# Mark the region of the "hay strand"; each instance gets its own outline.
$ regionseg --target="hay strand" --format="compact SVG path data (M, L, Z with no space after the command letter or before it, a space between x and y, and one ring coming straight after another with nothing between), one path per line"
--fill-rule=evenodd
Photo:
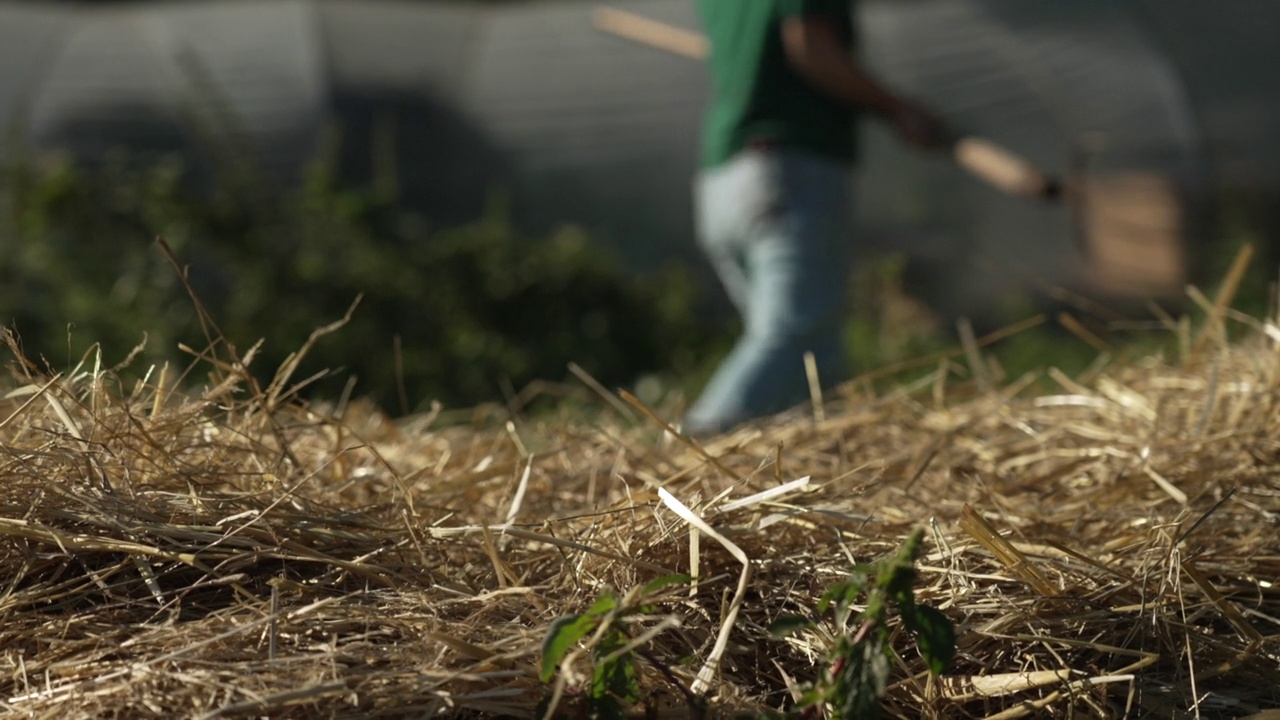
M657 594L626 619L628 635L597 659L633 657L644 711L654 716L757 714L793 706L798 688L827 672L828 624L783 642L767 630L781 614L816 618L818 598L856 566L891 553L915 528L927 525L932 539L917 567L916 594L956 623L958 654L946 676L931 680L909 636L892 619L895 662L883 704L887 717L1238 717L1280 705L1280 555L1274 548L1280 513L1280 427L1274 420L1280 357L1266 323L1243 325L1257 337L1203 345L1199 363L1156 356L1104 363L1086 377L1046 370L1055 391L1038 395L1026 376L1007 384L990 373L990 391L944 356L930 360L926 378L876 394L864 384L823 397L821 418L801 409L701 443L684 438L660 418L673 412L620 393L605 420L483 419L451 426L435 412L394 422L359 398L343 398L340 412L300 402L292 379L256 391L237 362L196 353L220 369L203 389L156 367L126 385L92 355L72 373L42 375L33 362L14 356L11 381L0 396L0 716L53 717L528 717L559 692L557 713L580 713L595 640L584 636L551 684L539 680L541 643L557 619L583 612L612 588L637 588L679 572L694 576L689 586ZM963 343L980 369L983 338Z

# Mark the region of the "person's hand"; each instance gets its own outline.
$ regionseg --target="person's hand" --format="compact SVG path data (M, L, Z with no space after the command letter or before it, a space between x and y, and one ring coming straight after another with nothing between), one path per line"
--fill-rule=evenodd
M903 101L896 106L890 115L890 121L904 141L914 146L926 149L936 148L944 144L949 133L943 121L923 106L909 101Z

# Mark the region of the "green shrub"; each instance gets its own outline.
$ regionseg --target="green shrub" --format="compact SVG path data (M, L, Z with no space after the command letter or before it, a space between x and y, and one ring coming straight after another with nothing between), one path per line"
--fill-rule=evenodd
M392 411L401 410L400 371L409 409L437 399L452 407L500 399L502 382L518 389L532 380L564 378L567 362L576 362L607 385L625 385L647 372L682 373L700 361L702 330L695 325L693 284L677 269L647 278L628 274L584 234L569 227L547 238L522 237L496 202L488 216L463 227L435 229L373 190L340 188L327 164L318 165L298 193L275 193L255 174L228 162L210 190L196 190L180 163L170 160L142 163L120 157L90 171L64 161L14 162L0 183L0 237L6 259L0 267L0 322L15 326L29 352L56 367L73 362L94 342L119 359L146 338L137 371L152 362L182 360L177 343L200 349L206 342L182 281L153 240L163 235L187 270L192 287L232 344L242 351L261 338L267 342L250 368L265 380L316 328L340 318L359 295L363 297L349 325L317 343L296 378L327 368L344 370L315 386L314 392L336 397L351 374L358 378L356 389Z

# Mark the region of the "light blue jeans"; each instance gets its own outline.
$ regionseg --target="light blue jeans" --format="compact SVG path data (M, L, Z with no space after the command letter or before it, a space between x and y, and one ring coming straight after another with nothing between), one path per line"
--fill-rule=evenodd
M694 185L698 240L743 320L744 332L685 417L682 430L694 435L726 431L741 422L790 409L810 397L804 355L812 351L822 385L828 387L847 378L841 338L846 296L851 188L850 168L845 164L799 150L746 150L723 165L701 172Z

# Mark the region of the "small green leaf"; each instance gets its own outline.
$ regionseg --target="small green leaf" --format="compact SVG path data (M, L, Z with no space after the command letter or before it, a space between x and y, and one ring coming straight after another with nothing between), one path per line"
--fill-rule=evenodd
M860 720L875 720L881 717L881 699L887 688L891 668L886 646L879 642L863 642L852 647L845 659L845 666L836 682L835 692L830 701L835 704L838 712L837 716L843 718L856 718Z
M556 619L551 625L543 642L540 678L542 682L548 682L553 678L560 663L575 644L594 630L598 623L596 617L568 615Z
M688 574L677 573L664 576L651 581L645 585L642 591L642 597L647 597L666 587L674 585L687 585L691 582L691 578Z
M586 615L594 618L598 618L612 611L617 608L617 600L612 594L606 593L597 599L595 603L586 611Z
M814 626L811 621L801 616L793 615L785 615L780 616L769 625L768 631L771 637L777 639L786 637L794 634L799 631Z
M883 623L887 614L887 606L885 598L882 592L878 590L874 590L868 594L866 605L860 616L864 624L867 622L873 622L879 624Z
M917 634L917 644L931 672L937 676L946 670L954 656L956 636L954 626L945 614L935 608L925 605L915 606L914 619L907 626Z
M916 528L908 537L900 549L896 559L899 564L910 566L914 564L922 548L924 532L923 528Z
M894 565L886 570L887 575L882 582L882 586L887 594L897 602L902 603L911 601L913 590L917 577L917 571L910 565Z
M843 583L830 586L822 595L817 606L817 610L821 613L826 611L836 597L843 592Z
M802 693L796 703L797 708L803 709L818 706L826 702L827 698L825 692L828 687L824 685L817 687L810 686Z
M834 603L837 608L842 610L853 603L865 588L865 576L855 574L845 581L832 585L823 595L818 604L818 612L824 612Z
M629 652L607 661L602 660L627 644L628 638L622 633L612 630L605 635L594 652L598 659L593 669L590 697L597 702L606 706L619 700L631 704L638 702L641 694L634 663Z

